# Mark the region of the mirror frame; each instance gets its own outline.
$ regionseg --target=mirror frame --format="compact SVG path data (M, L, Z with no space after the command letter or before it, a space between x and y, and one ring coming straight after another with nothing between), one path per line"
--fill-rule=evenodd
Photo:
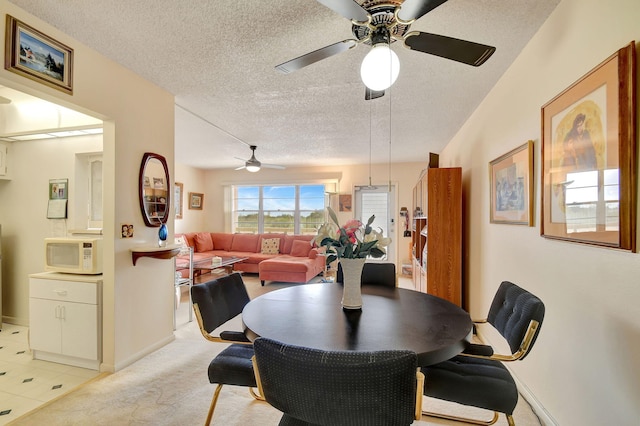
M171 202L171 183L166 159L162 155L146 152L142 159L139 175L139 199L142 216L146 226L151 227L160 227L162 224L167 222L170 210ZM165 176L166 188L166 209L164 217L150 217L145 206L144 182L146 167L149 161L154 159L158 160L163 167Z

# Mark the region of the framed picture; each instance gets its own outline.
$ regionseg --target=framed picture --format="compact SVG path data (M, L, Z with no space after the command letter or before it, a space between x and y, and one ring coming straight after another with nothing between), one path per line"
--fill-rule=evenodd
M627 250L636 252L636 191L637 184L635 79L636 73L635 42L618 51L542 107L542 154L541 235L545 237Z
M60 199L68 199L68 179L50 179L49 182L49 200Z
M189 192L189 209L202 210L203 208L203 202L204 194L200 193Z
M352 195L350 194L339 194L339 211L342 212L351 212L352 210Z
M490 191L491 195L490 210L490 223L498 223L533 226L533 181L532 177L533 171L533 142L531 140L490 162L489 166L490 172Z
M174 189L174 199L175 219L182 219L183 192L183 184L176 181Z
M69 94L73 93L72 77L73 59L73 49L59 42L11 16L7 14L6 19L5 52L5 69Z

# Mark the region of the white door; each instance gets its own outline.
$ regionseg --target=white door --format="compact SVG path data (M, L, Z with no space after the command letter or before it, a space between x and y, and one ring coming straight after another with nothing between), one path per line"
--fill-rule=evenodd
M395 246L397 242L395 227L395 186L382 185L380 186L355 186L355 217L365 223L371 215L375 215L375 219L371 226L375 228L381 228L385 237L391 238L392 243L386 248L387 252L387 257L378 260L384 260L392 263L396 263Z

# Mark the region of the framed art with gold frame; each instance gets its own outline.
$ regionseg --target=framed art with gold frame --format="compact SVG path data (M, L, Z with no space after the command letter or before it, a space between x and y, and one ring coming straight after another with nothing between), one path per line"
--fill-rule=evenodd
M183 183L175 182L174 193L174 199L175 219L183 219Z
M531 140L489 163L491 200L490 205L490 223L497 223L533 226L533 142Z
M203 202L204 194L201 193L189 192L189 209L200 210L204 209L203 208Z
M636 199L637 183L636 138L636 76L635 42L631 43L611 56L542 107L542 166L541 233L543 237L621 249L636 252Z
M73 93L72 69L73 65L73 49L46 35L14 17L7 15L6 20L5 49L5 69L69 94Z

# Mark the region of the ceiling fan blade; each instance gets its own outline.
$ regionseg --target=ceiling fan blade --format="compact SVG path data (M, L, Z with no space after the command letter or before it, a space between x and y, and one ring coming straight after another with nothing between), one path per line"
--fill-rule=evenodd
M376 91L369 88L365 86L365 100L371 100L376 99L381 97L385 94L384 90L382 91Z
M474 66L481 66L495 52L496 48L491 46L435 34L420 32L411 32L405 36L404 42L407 47L412 50L416 50L421 52L438 56L448 59Z
M354 20L360 22L367 22L369 14L364 8L353 0L316 0L320 3L337 13L350 20Z
M322 48L283 63L276 66L275 68L284 74L287 74L298 70L309 65L337 54L341 53L354 47L357 45L357 41L353 39L347 39Z
M400 10L398 14L398 18L403 21L410 21L418 19L424 15L447 1L448 0L405 0L401 5Z
M261 163L261 167L265 168L278 169L283 170L287 168L285 166L270 164Z
M243 166L238 167L233 170L241 170L246 168L247 167L243 165Z

